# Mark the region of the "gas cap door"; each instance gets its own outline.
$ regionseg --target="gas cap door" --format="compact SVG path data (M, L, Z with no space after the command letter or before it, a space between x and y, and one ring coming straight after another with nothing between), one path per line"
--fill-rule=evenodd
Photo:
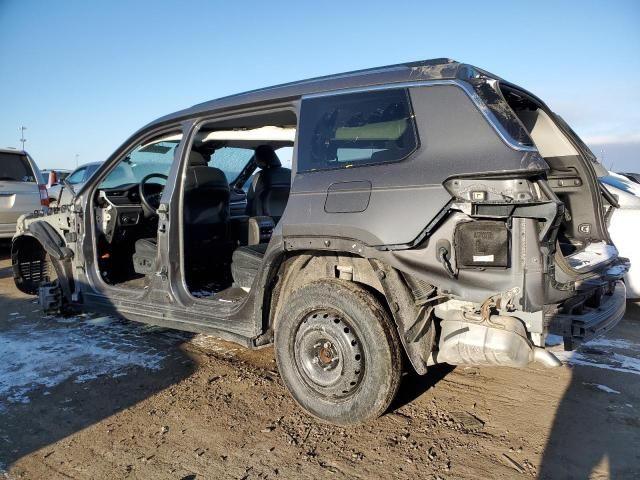
M325 213L356 213L365 211L369 204L371 193L372 185L370 181L352 181L350 182L339 182L331 184L328 188L325 203Z

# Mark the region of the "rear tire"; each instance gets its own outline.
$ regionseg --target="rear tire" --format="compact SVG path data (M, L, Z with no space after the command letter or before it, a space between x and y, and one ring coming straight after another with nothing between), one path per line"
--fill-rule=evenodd
M275 326L275 349L277 363L284 382L294 398L305 411L322 420L337 424L358 424L376 418L385 412L397 393L402 371L402 357L396 329L387 312L377 299L358 284L337 279L325 279L309 283L292 293Z

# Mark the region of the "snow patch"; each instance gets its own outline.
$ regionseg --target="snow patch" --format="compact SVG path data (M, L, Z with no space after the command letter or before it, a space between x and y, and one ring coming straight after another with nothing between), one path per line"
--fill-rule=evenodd
M21 324L0 334L0 412L4 403L29 403L29 393L40 388L51 388L69 379L82 383L105 375L111 377L126 374L126 370L133 367L140 367L155 370L159 369L166 356L165 351L150 344L140 328L112 317L101 317L91 320L85 320L79 317L64 319L57 317L43 317L38 321L27 324ZM109 328L95 328L97 324Z
M113 317L109 316L105 316L103 317L99 317L91 319L85 321L86 324L95 325L110 325L117 321L117 319Z
M622 393L609 387L605 385L593 383L589 383L583 382L584 385L587 385L592 386L604 392L609 393L615 394L619 394Z
M566 351L558 350L553 352L556 356L560 360L564 363L575 365L589 366L597 368L606 369L619 372L640 375L640 359L614 353L601 359L595 359L588 356L583 353L576 351Z

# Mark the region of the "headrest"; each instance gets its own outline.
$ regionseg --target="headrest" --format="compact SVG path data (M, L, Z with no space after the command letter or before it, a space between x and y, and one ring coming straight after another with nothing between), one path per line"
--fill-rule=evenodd
M202 154L192 149L189 155L189 166L207 166L209 162L207 162Z
M271 167L277 167L281 166L281 163L273 148L268 145L261 145L255 149L255 158L257 166L262 169L267 169Z

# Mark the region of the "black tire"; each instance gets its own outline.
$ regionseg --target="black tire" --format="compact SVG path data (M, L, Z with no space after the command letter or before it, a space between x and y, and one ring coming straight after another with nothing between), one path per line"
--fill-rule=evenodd
M352 282L332 279L326 279L308 283L290 295L275 326L275 348L277 364L284 382L294 398L305 411L322 420L336 424L359 424L375 418L384 413L396 395L401 378L402 364L401 348L396 329L387 312L377 299L364 288Z

